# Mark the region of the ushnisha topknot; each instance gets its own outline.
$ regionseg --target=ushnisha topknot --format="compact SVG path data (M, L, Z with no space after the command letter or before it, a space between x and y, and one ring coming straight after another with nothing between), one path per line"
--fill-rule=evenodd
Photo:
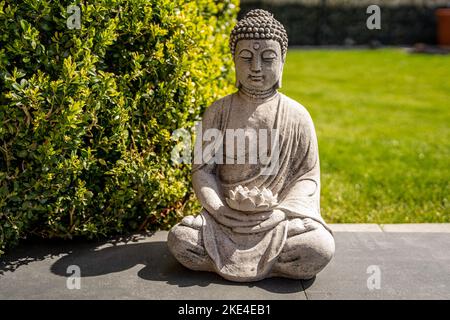
M279 42L283 55L287 52L288 40L287 34L282 24L274 18L270 12L260 9L255 9L250 11L236 24L231 33L229 43L232 55L234 56L237 42L243 39L271 39Z

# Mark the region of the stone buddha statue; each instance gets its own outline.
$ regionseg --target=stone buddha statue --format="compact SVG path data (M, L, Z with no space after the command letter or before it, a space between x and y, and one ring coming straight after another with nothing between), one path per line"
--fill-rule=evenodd
M197 216L187 216L170 230L168 237L168 247L177 260L186 267L193 270L216 272L226 279L240 282L255 281L270 277L284 277L298 279L310 279L323 269L333 257L335 248L333 235L320 215L320 173L317 138L312 120L308 112L302 105L277 91L280 87L288 40L284 27L267 11L256 9L246 14L233 29L230 38L230 47L235 63L237 92L220 99L207 108L202 118L201 127L197 132L192 178L194 190L203 208Z

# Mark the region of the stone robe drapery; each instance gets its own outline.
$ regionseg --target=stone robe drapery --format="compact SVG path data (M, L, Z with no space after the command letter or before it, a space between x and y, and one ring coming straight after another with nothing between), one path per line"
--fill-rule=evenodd
M285 212L288 218L272 229L264 232L248 234L238 234L230 228L218 223L204 208L201 213L203 224L202 229L204 246L213 263L217 273L230 280L239 281L259 280L267 276L281 252L288 237L289 221L295 218L310 218L320 223L331 233L320 214L320 172L317 140L312 120L306 109L298 103L278 92L275 103L277 110L272 126L279 131L279 164L278 169L274 174L268 175L254 174L249 177L243 176L241 181L225 182L220 179L219 174L221 164L216 164L212 172L216 175L224 196L228 196L228 190L233 189L239 185L250 188L257 186L260 190L264 187L271 190L273 194L278 194L278 204L276 208ZM197 132L197 137L193 172L201 169L207 164L198 159L203 159L201 153L212 142L202 140L200 134L211 128L218 129L225 136L233 99L233 94L217 101L208 108L203 116L201 132Z

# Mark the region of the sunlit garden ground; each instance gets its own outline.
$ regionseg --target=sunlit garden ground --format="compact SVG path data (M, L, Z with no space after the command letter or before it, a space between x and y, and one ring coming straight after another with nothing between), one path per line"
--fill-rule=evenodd
M450 56L412 55L398 48L385 50L361 51L290 50L285 67L282 92L303 104L310 112L314 120L319 140L322 176L322 214L327 222L348 222L389 223L412 222L450 222L450 74Z

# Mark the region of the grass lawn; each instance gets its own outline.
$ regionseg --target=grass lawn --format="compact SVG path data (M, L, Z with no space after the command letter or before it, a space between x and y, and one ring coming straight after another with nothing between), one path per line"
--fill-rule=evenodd
M318 135L322 175L322 215L328 223L357 223L450 222L450 56L411 55L399 49L385 49L372 51L360 50L345 51L307 50L289 50L284 72L282 92L304 105L312 115Z

